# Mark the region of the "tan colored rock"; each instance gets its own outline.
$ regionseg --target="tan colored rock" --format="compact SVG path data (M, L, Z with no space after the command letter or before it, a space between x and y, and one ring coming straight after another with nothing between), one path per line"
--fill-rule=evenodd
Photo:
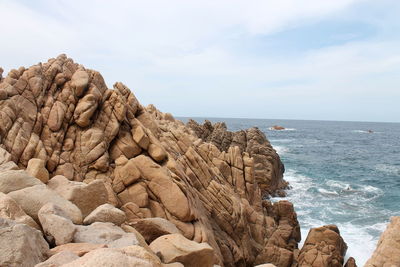
M21 170L15 171L17 170L8 170L10 171L5 171L0 173L0 192L2 192L6 194L10 192L37 185L42 185L43 183L38 179L33 177L26 172Z
M58 267L73 261L79 258L77 255L69 251L62 251L50 257L50 258L43 262L36 265L34 266L37 267Z
M378 242L377 247L371 257L366 263L363 267L376 267L380 266L385 267L400 266L400 259L399 255L400 251L400 216L391 217L391 220L386 229L381 236Z
M126 219L126 216L124 212L120 210L109 204L104 204L100 206L99 206L86 217L83 222L85 224L90 224L96 222L109 222L117 225L121 225Z
M87 94L81 99L79 101L76 108L74 113L74 117L75 123L81 127L86 127L90 125L92 116L93 116L98 106L96 97L95 96L91 94Z
M84 218L91 212L99 206L108 202L108 193L103 181L99 180L96 180L88 184L77 182L70 181L62 176L54 176L48 183L48 187L56 192L66 199L74 203L81 211Z
M133 130L132 128L132 136L134 141L143 149L147 150L150 143L150 140L148 136L142 126L138 124Z
M214 262L214 255L213 250L208 244L204 243L197 243L193 241L187 239L180 234L168 234L170 235L165 235L158 238L151 243L150 247L156 254L160 256L161 260L165 263L180 262L186 267L209 267L213 266Z
M149 201L148 194L146 188L141 183L137 183L137 184L132 185L117 195L123 204L125 204L129 202L132 202L142 208L147 206Z
M28 267L33 266L45 260L49 249L47 242L43 238L41 232L24 224L19 224L7 219L0 218L0 266L15 266Z
M76 227L68 217L67 213L57 206L52 203L47 203L39 210L38 215L39 220L43 229L44 234L49 241L54 241L57 246L69 243L73 240L76 231Z
M71 87L75 90L75 94L78 96L82 96L82 93L83 95L85 89L87 88L89 80L89 76L87 72L83 70L77 70L73 75L71 79Z
M50 249L49 254L51 256L58 254L62 252L67 252L65 251L71 252L80 257L93 250L99 249L102 248L107 248L107 245L103 244L82 243L67 243L69 244L64 244L59 246L53 247L55 248Z
M134 161L130 160L125 163L117 166L114 173L115 173L115 179L117 179L123 182L124 186L128 186L136 182L140 177L140 173L139 169L135 165Z
M179 234L181 233L174 224L167 220L162 218L147 218L143 219L135 220L129 224L136 229L145 239L149 244L156 239L161 236L169 234Z
M38 222L38 212L44 205L48 203L52 203L60 207L68 216L74 224L82 224L82 214L79 208L75 205L62 197L55 192L47 188L46 185L38 185L29 187L16 191L7 194L16 201L19 206L30 216Z
M165 151L161 146L154 144L150 144L148 148L148 152L152 159L153 159L157 162L162 162L165 158L166 160L167 155Z
M118 249L109 248L105 248L94 250L86 254L80 258L74 261L67 264L63 265L63 267L74 267L78 266L85 267L112 266L130 266L153 267L161 267L160 260L154 255L148 251L144 248L139 246L131 246Z
M28 165L26 170L31 176L35 177L44 183L47 183L49 179L49 174L46 168L45 167L45 162L41 159L34 158L29 160Z
M142 152L142 148L133 140L132 135L130 132L126 131L120 131L117 139L113 144L110 149L110 155L112 159L116 159L122 155L126 157L128 159L130 159L138 155Z
M109 248L116 248L129 246L134 245L140 245L140 241L134 233L127 233L120 228L111 223L96 222L88 226L77 226L77 230L74 236L73 243L78 243L106 244Z
M118 207L122 204L116 196L134 184L140 183L146 189L148 202L142 208L130 201L121 207L126 213L128 221L153 217L162 217L174 223L184 236L197 242L207 242L214 250L216 264L227 267L254 266L257 259L262 263L271 261L261 261L266 254L275 258L274 263L297 258L298 226L293 213L284 205L278 206L266 204L262 200L265 195L284 195L282 190L288 186L282 176L284 169L279 156L259 129L253 128L231 133L223 123L186 126L181 122L151 106L144 108L129 89L121 83L116 83L113 89L108 89L104 79L97 71L85 69L64 54L32 67L12 70L0 83L0 146L5 152L0 150L0 171L18 167L12 162L17 162L20 168L26 168L30 159L37 158L45 160L50 177L63 174L68 180L87 184L97 180L103 181L107 191L107 201L93 206L91 211L105 203L111 203ZM128 176L124 184L117 170L131 159L140 172L140 177ZM91 204L99 197L90 194L76 198ZM167 153L163 160L162 149Z
M327 225L325 226L311 229L303 246L299 254L298 262L298 266L327 267L342 267L344 262L344 255L346 254L347 246L346 244L340 235L339 229L334 225Z
M0 192L0 218L9 219L14 221L18 223L25 224L33 228L40 230L40 228L38 224L29 216L25 213L22 209L12 198L5 194Z
M176 263L162 264L163 267L184 267L184 265L178 262L174 262Z
M343 266L346 267L357 267L355 259L352 257L350 257L347 261L345 265Z

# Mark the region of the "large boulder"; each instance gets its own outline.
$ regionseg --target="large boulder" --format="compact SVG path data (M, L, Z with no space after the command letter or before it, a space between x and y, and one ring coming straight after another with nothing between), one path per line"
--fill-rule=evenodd
M400 266L400 216L396 216L391 218L391 220L386 229L381 236L378 242L377 247L370 259L367 262L364 267L375 267L380 266L385 267Z
M59 175L52 178L48 183L48 187L56 192L66 199L74 203L81 211L84 218L91 212L99 206L108 202L108 193L103 181L99 180L96 180L88 184L80 182L69 181L68 179L63 176Z
M37 229L40 230L39 226L30 216L26 214L23 210L12 198L5 194L0 192L0 218L3 218L13 220L18 223L21 223Z
M57 246L51 249L50 250L48 254L52 256L65 251L71 252L80 257L93 250L94 250L102 248L107 248L107 245L103 244L82 243L70 243L58 246Z
M169 263L178 262L182 263L186 267L212 267L215 261L214 256L214 252L212 248L206 243L199 243L189 240L180 234L170 234L159 237L150 244L150 248L158 255L164 263Z
M317 228L314 228L310 230L306 240L299 254L298 263L298 267L342 267L344 262L344 256L347 250L347 246L343 239L340 235L339 229L334 225L328 225Z
M79 256L78 256L72 252L68 251L62 251L50 257L50 258L43 262L36 265L34 266L37 267L58 267L73 261L79 258Z
M63 267L74 267L78 266L83 267L114 266L124 266L157 267L161 267L161 263L159 259L153 254L144 248L139 246L127 246L129 247L118 248L120 249L112 248L105 248L94 250L86 254L80 258L67 264L63 265Z
M26 171L31 175L34 177L35 177L44 183L47 183L49 179L49 174L45 166L45 161L41 159L35 158L33 158L29 160Z
M49 241L52 243L54 242L57 246L64 244L69 243L73 240L76 230L76 226L72 222L66 213L61 208L57 206L52 203L48 203L40 209L38 213L38 217L43 229L44 233Z
M172 234L179 234L181 233L174 224L167 220L162 218L147 218L143 219L133 220L130 224L133 227L145 238L146 242L150 244L154 240L163 235Z
M31 187L37 185L42 185L43 183L39 180L37 178L33 177L26 172L21 170L7 170L9 171L0 172L0 192L2 192L6 194L10 192L15 191L26 188L27 187Z
M126 219L126 216L124 212L119 209L116 208L110 204L103 204L90 213L84 220L84 224L90 224L96 222L109 222L117 225L121 225Z
M73 242L77 243L107 244L106 245L111 248L116 248L134 245L143 245L134 233L126 233L125 231L111 223L96 222L88 226L77 226L77 230L74 236Z
M29 187L16 191L14 191L8 194L10 197L14 199L27 214L37 221L38 221L38 212L44 205L48 203L52 203L58 206L65 211L74 224L82 224L82 214L79 208L75 205L69 201L65 199L55 192L47 188L46 185L38 185Z
M42 236L41 232L24 224L19 224L11 220L0 218L0 266L13 266L30 267L45 260L49 249L49 246Z

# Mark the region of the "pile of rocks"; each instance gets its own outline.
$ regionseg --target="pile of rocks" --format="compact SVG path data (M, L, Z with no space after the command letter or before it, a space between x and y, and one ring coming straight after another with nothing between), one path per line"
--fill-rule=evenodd
M283 164L263 133L256 128L234 133L227 131L224 124L213 125L207 122L202 126L192 121L187 125L173 118L172 114L159 112L154 106L143 107L128 88L121 83L116 83L113 90L108 88L100 74L75 63L64 54L46 63L11 71L0 82L0 206L0 266L114 266L253 266L259 264L273 264L279 267L312 266L337 266L332 264L343 264L345 246L336 228L326 226L322 234L315 234L308 238L305 247L299 252L300 229L293 206L288 200L272 203L263 197L269 195L282 195L287 184L283 179Z

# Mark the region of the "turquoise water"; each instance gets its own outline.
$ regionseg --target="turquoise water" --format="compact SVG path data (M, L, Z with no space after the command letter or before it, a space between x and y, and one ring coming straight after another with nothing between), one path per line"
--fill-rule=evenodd
M294 204L302 230L303 243L309 228L330 224L337 224L348 246L347 255L355 258L358 265L362 266L372 253L380 236L391 216L400 216L400 123L345 122L281 120L235 119L208 119L213 122L220 121L225 121L229 129L234 131L255 126L259 127L266 135L281 157L286 169L284 177L292 187L286 198ZM286 127L285 131L276 131L269 129L272 125L280 125ZM200 122L205 120L201 118L195 119ZM373 133L367 131L372 129Z

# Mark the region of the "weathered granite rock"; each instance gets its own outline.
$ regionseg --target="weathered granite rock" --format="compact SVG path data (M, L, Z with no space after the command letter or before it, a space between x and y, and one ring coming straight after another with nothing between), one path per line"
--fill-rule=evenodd
M33 177L26 172L21 170L7 170L9 171L0 172L0 192L7 194L11 192L26 188L27 187L31 187L37 185L42 185L43 183L39 180L38 179Z
M36 265L34 266L37 267L58 267L73 261L79 258L77 255L69 251L62 251L50 257L50 258L43 262Z
M170 234L159 237L150 244L150 248L158 255L164 263L180 262L186 267L212 267L215 261L214 256L213 250L208 244L204 243L198 243L189 240L180 234Z
M49 247L47 243L43 238L41 232L24 224L18 224L11 220L0 218L0 266L13 266L30 267L45 260Z
M148 244L149 244L157 238L163 235L172 234L180 234L180 232L174 224L167 220L162 218L146 218L144 219L135 220L129 224L136 229L145 239Z
M58 175L50 180L48 183L48 187L56 192L64 198L72 202L81 210L83 217L85 217L91 212L99 206L108 202L108 193L103 181L97 180L87 184L79 182L70 181L66 178L60 175Z
M12 198L5 194L0 192L0 218L9 219L14 221L18 223L25 224L33 228L40 230L40 228L38 224L29 216L25 213L22 209Z
M287 188L288 184L283 178L284 166L280 160L280 157L272 147L264 134L257 128L251 128L244 131L232 132L228 131L225 123L217 123L213 125L210 121L206 120L202 126L192 119L187 124L196 134L200 138L205 141L213 144L222 151L228 152L229 148L237 146L240 150L240 152L247 152L254 160L255 165L254 172L255 178L259 185L263 194L276 195L284 195L283 189Z
M143 107L129 89L121 83L116 83L113 89L108 89L100 73L75 63L63 54L42 64L10 71L7 77L0 81L0 145L5 151L4 162L13 162L20 168L26 168L32 158L43 160L51 178L48 183L50 190L45 187L17 188L13 197L26 213L36 219L37 212L44 203L51 202L60 206L62 201L52 201L47 190L72 202L81 209L84 217L101 205L111 203L125 212L129 223L138 219L157 217L163 218L174 224L184 237L199 243L208 243L213 249L216 264L228 267L254 266L259 254L265 255L267 248L272 248L271 257L278 259L293 258L297 248L298 224L287 205L278 205L289 217L282 216L280 209L261 201L264 195L279 195L287 185L282 178L283 166L278 156L261 131L255 128L231 134L223 123L199 128L201 132L186 126L170 114L160 112L153 106ZM75 224L79 220L74 214L68 214ZM32 190L34 197L29 196ZM56 178L61 175L66 178Z
M376 267L380 266L385 267L400 266L400 216L393 216L391 220L386 229L381 236L378 242L377 247L371 257L366 263L363 267Z
M148 251L144 248L139 246L131 246L117 249L113 248L107 248L97 249L90 252L86 254L80 258L67 264L63 265L63 267L74 267L78 266L85 267L112 266L132 266L155 267L160 267L162 266L160 261L155 255Z
M318 228L314 228L310 230L306 240L299 254L298 262L298 266L303 267L309 266L316 267L342 267L344 262L344 256L347 250L347 246L346 244L340 235L339 229L334 225L327 225Z
M76 230L76 226L72 222L65 211L60 208L52 203L47 203L40 209L38 213L38 217L46 237L49 242L52 243L54 242L57 246L69 243L73 240Z
M126 216L124 212L120 210L109 204L104 204L100 206L99 206L86 217L83 222L85 224L90 224L96 222L109 222L117 225L121 225L126 219Z
M33 158L29 160L26 170L31 176L35 177L44 183L47 183L49 179L49 174L46 168L45 167L45 162L41 159Z
M347 263L343 266L346 267L357 267L355 259L352 257L351 257L345 262Z
M67 243L69 244L65 244L58 246L57 246L51 249L50 250L48 254L52 256L65 251L71 252L80 257L93 250L99 249L102 248L107 248L107 245L103 244L82 243Z
M111 248L117 248L134 245L142 245L140 241L134 233L127 233L120 228L111 223L105 223L97 222L87 226L78 226L73 240L74 243L84 243L101 244L105 244Z
M69 201L63 198L59 195L53 191L47 188L46 185L38 185L29 187L9 193L8 195L15 200L24 211L30 216L38 222L38 213L41 208L48 203L52 203L58 206L67 213L68 217L71 218L72 222L76 224L82 224L82 214L78 207Z

